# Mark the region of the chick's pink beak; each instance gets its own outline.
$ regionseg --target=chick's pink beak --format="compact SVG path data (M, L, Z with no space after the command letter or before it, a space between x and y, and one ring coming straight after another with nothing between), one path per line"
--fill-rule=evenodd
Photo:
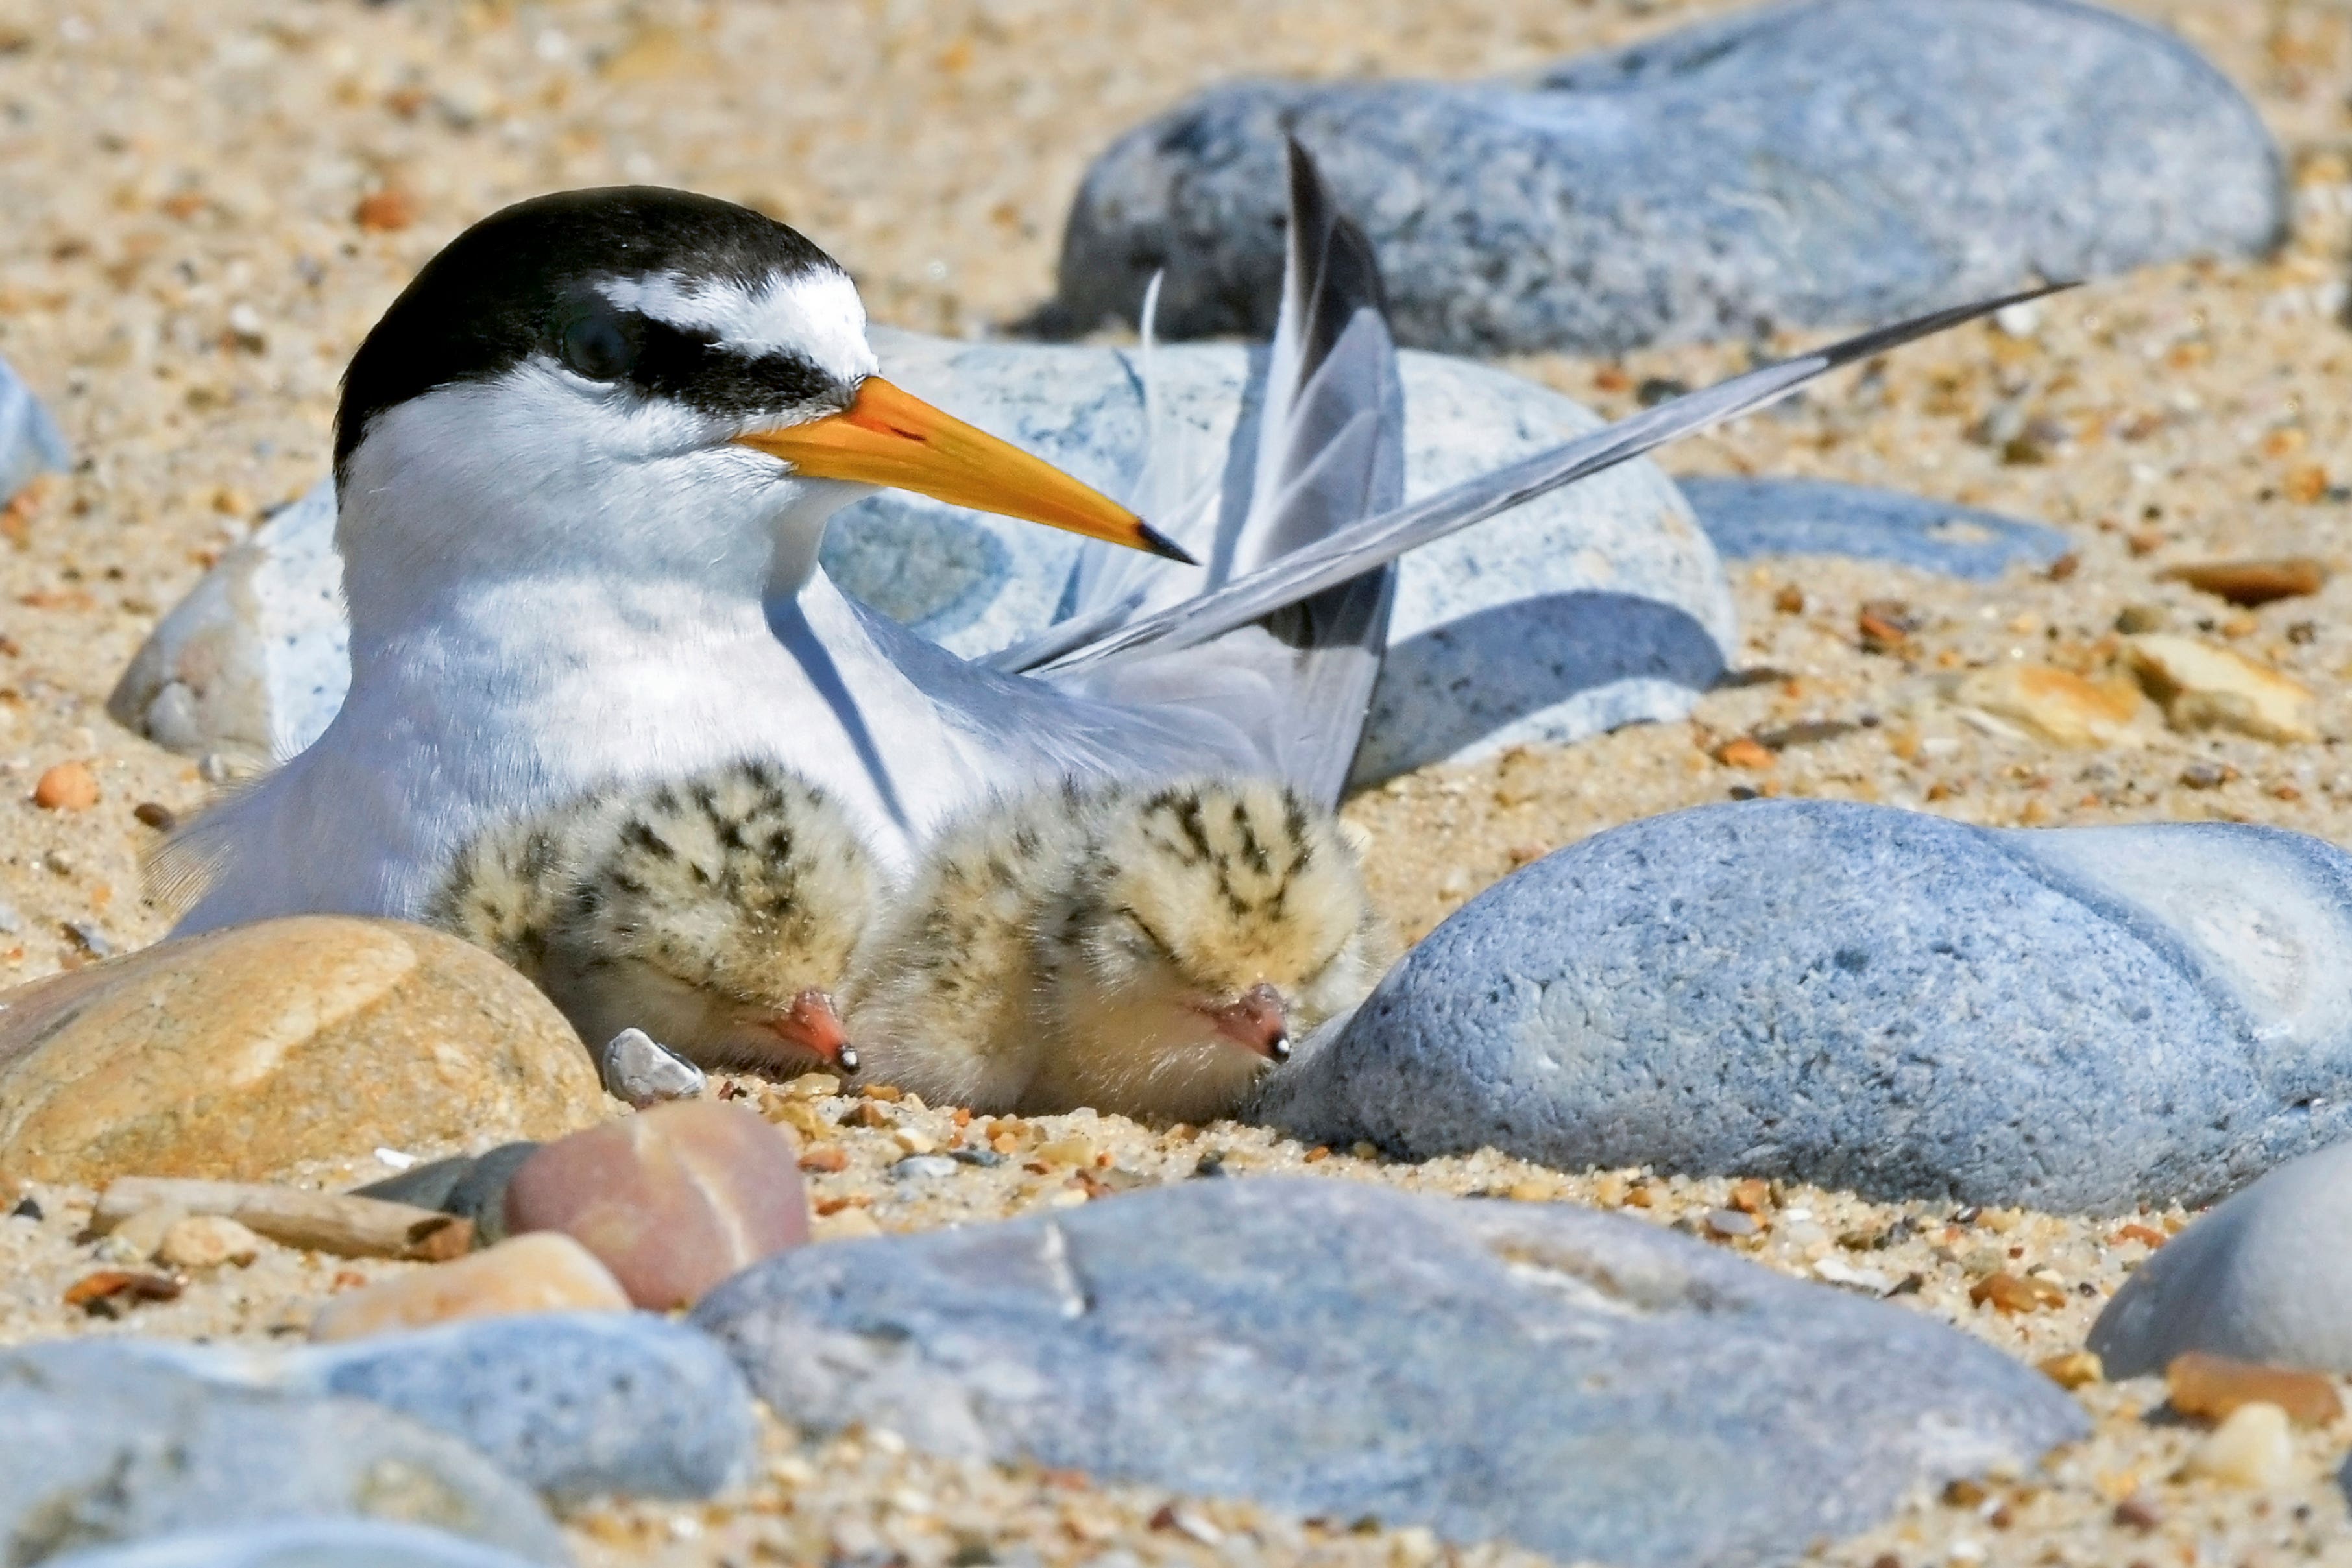
M1202 1009L1221 1035L1247 1050L1278 1063L1287 1061L1290 1051L1286 999L1272 984L1259 983L1230 1003Z
M824 991L814 988L799 991L790 1009L768 1020L767 1028L779 1038L845 1073L856 1073L860 1061L830 997Z

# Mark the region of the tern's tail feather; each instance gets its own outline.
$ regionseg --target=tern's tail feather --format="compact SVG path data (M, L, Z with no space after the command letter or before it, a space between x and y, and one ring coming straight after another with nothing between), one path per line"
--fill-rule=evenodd
M1403 396L1376 261L1368 239L1338 208L1308 154L1290 143L1290 226L1280 310L1270 352L1249 503L1209 541L1210 588L1322 544L1353 524L1398 506L1403 489ZM1195 706L1244 731L1265 771L1320 802L1335 803L1351 764L1385 642L1394 565L1384 559L1187 646L1180 657L1139 658L1055 683L1103 700L1161 708ZM1154 419L1148 470L1153 502L1189 512L1205 491L1171 430ZM1079 646L1100 641L1146 603L1123 581L1091 583L1097 609ZM1059 628L1023 649L1013 668L1036 667L1074 650L1072 635ZM1143 361L1148 409L1158 409L1148 336Z
M2074 286L2061 283L1924 315L1767 366L1656 406L1505 468L1347 527L1221 587L1139 619L1038 665L1034 673L1059 683L1085 675L1092 680L1145 660L1156 662L1265 618L1456 530L1672 442L1760 408L1824 373L2001 308Z

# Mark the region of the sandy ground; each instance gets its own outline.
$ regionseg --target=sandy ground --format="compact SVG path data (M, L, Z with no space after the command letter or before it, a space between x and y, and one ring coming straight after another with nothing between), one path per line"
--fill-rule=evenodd
M48 400L84 462L0 530L0 978L28 978L161 936L167 919L140 898L141 804L187 811L207 792L194 768L112 727L102 700L145 632L222 548L323 472L336 376L358 338L414 268L462 225L510 199L554 186L659 180L751 201L803 227L853 268L877 319L980 334L1032 308L1048 290L1061 214L1087 156L1123 127L1232 74L1480 76L1654 32L1720 6L1595 0L1197 0L1183 6L1034 0L796 0L771 5L544 4L0 0L0 349ZM1805 475L1883 484L2041 518L2070 534L2078 570L1973 585L1848 561L1735 567L1749 681L1705 698L1693 720L1411 776L1348 806L1373 836L1376 894L1408 938L1526 859L1626 820L1750 789L1880 800L2004 826L2228 816L2352 841L2351 722L2337 677L2352 671L2352 582L2246 612L2157 577L2181 562L2298 553L2352 566L2343 281L2352 238L2352 19L2339 5L2190 0L2128 6L2187 33L2252 94L2294 159L2296 229L2271 262L2164 267L2052 301L2031 334L1965 329L1665 457L1675 472ZM710 1508L589 1508L572 1521L585 1563L1123 1562L1424 1563L1514 1555L1441 1547L1423 1532L1090 1484L1079 1477L928 1460L881 1432L806 1446L778 1430L763 1483ZM2299 1479L2265 1490L2176 1478L2198 1431L2163 1417L2158 1385L2086 1387L2100 1433L2037 1475L1970 1497L1920 1500L1879 1532L1822 1551L1841 1564L2352 1562L2343 1499L2328 1480L2352 1430L2305 1435ZM845 1172L812 1178L829 1233L895 1230L995 1216L1192 1173L1213 1151L1232 1172L1290 1169L1517 1201L1591 1201L1699 1229L1731 1184L1549 1171L1488 1155L1405 1166L1300 1147L1248 1128L1156 1129L1083 1115L998 1129L1023 1158L912 1192L879 1174L906 1143L895 1130L837 1127L850 1102L754 1086L769 1113L852 1152ZM1864 1202L1791 1187L1764 1197L1765 1231L1732 1245L1791 1273L1866 1270L1904 1289L1893 1298L2033 1360L2070 1348L2149 1243L2119 1222ZM2144 749L2069 752L1975 727L1939 694L1956 674L2005 659L2105 670L2125 608L2268 661L2317 693L2322 741L2291 746L2160 733ZM0 1341L91 1331L254 1338L297 1335L318 1300L389 1269L274 1250L114 1323L68 1313L58 1294L95 1263L84 1193L36 1188L46 1219L0 1219ZM1667 349L1606 362L1544 355L1513 366L1616 414L1649 376L1701 381L1745 365L1746 347ZM1725 740L1819 720L1858 727L1748 771L1713 759ZM81 814L36 810L30 781L67 758L96 766L104 798ZM1969 1301L1969 1285L1995 1270L2049 1280L2056 1303L2016 1316ZM1861 604L1904 601L1919 627L1899 654L1860 647ZM977 1134L903 1103L887 1114L934 1143ZM2218 787L2182 782L2202 762L2227 765Z

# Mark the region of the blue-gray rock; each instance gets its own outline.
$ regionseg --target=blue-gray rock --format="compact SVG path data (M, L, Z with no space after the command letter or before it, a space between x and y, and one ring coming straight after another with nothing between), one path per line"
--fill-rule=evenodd
M1748 11L1559 66L1534 83L1222 84L1125 135L1086 174L1066 225L1055 310L1060 327L1084 330L1111 315L1132 321L1150 275L1165 269L1159 324L1171 337L1270 330L1282 253L1282 133L1295 132L1375 245L1401 342L1453 351L1622 350L1651 342L1755 334L1770 327L1886 320L1999 292L2028 278L2099 276L2182 256L2260 254L2284 236L2286 211L2281 158L2254 110L2221 73L2173 34L2071 0L1812 0Z
M505 1194L513 1175L541 1145L534 1141L517 1141L491 1148L479 1155L452 1156L425 1164L354 1190L358 1196L377 1197L446 1213L470 1220L474 1226L474 1246L479 1250L506 1238Z
M1356 779L1365 783L1438 758L1476 756L1528 740L1567 741L1637 720L1680 717L1719 674L1736 635L1731 602L1713 549L1664 475L1646 461L1629 464L1407 556L1402 564L1384 669L1372 698ZM116 719L177 750L281 755L313 739L339 706L350 679L331 486L322 486L230 552L158 626L109 700ZM981 655L1042 631L1066 607L1081 550L1111 547L898 493L882 493L845 510L829 528L822 560L841 586L963 657ZM1112 349L966 344L877 329L874 338L887 372L912 392L1024 445L1114 496L1132 493L1143 465L1147 432L1134 354ZM1569 399L1496 370L1411 352L1401 365L1407 408L1407 498L1416 498L1584 433L1597 421ZM1205 452L1226 453L1230 489L1247 486L1262 355L1234 346L1163 348L1153 367L1179 419Z
M667 1051L640 1029L624 1029L595 1053L600 1078L607 1092L637 1109L669 1101L697 1098L704 1092L708 1080L701 1069Z
M1982 510L1893 491L1823 481L1684 476L1677 485L1719 555L1729 559L1783 555L1828 555L1882 560L1964 579L1992 579L2017 564L2043 568L2068 551L2067 537L2054 529Z
M328 1519L307 1519L226 1530L194 1531L47 1559L45 1568L525 1568L528 1560L437 1531L392 1522Z
M2352 1374L2352 1143L2288 1162L2212 1209L2141 1263L2101 1313L2087 1340L2111 1378L2160 1373L2177 1354L2196 1351L2258 1362Z
M1563 1205L1475 1204L1335 1181L1269 1179L1186 1183L1019 1221L801 1249L743 1272L705 1299L692 1317L729 1343L778 1413L819 1432L863 1421L942 1454L1042 1463L1196 1493L1249 1497L1302 1511L1428 1526L1455 1542L1507 1538L1556 1556L1649 1568L1771 1564L1878 1521L1908 1489L2036 1458L2086 1427L2073 1402L2021 1364L1919 1315L1785 1279L1659 1228Z
M553 1497L574 1498L606 1492L676 1498L705 1498L748 1478L759 1444L751 1396L734 1364L707 1335L647 1313L582 1312L515 1315L464 1321L421 1331L282 1351L251 1351L150 1341L76 1342L75 1356L129 1366L149 1365L234 1388L261 1388L289 1396L366 1401L467 1444L511 1476ZM46 1365L67 1349L54 1344L28 1347L21 1354Z
M377 1518L440 1528L542 1563L569 1561L560 1532L531 1493L466 1444L366 1402L224 1385L181 1370L162 1358L126 1352L124 1341L84 1340L22 1347L0 1354L0 1557L14 1565L40 1563L63 1552L170 1533L309 1516Z
M39 473L65 469L70 465L70 455L49 413L5 359L0 361L0 502L16 494Z
M1416 1158L1493 1145L1560 1168L1631 1166L1791 1178L1885 1197L1927 1197L2109 1214L2143 1201L2207 1203L2284 1160L2352 1134L2352 858L2315 838L2220 822L2037 831L1988 831L1916 813L1816 800L1709 807L1631 823L1557 852L1475 898L1391 969L1347 1024L1272 1078L1256 1113L1310 1142L1370 1141Z

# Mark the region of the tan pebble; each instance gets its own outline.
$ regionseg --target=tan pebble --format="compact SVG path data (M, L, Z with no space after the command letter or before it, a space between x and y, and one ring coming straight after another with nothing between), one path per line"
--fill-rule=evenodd
M2026 1312L2064 1305L2066 1293L2058 1284L2038 1277L1996 1272L1972 1284L1968 1293L1973 1305L1990 1304L2002 1314Z
M155 1257L169 1231L188 1218L188 1210L179 1203L153 1203L111 1228L100 1244L100 1252L107 1260L123 1263L142 1263Z
M347 1340L466 1318L571 1310L628 1310L630 1300L612 1273L588 1250L568 1236L554 1231L516 1236L489 1249L449 1263L420 1268L334 1298L320 1310L311 1325L310 1338L317 1342Z
M2047 743L2067 747L2133 748L2147 744L2152 710L2137 686L2128 679L2094 682L2072 672L2042 664L1999 664L1970 672L1950 686L1951 701L2011 722Z
M244 1267L258 1258L262 1239L246 1225L226 1216L191 1216L173 1225L163 1236L157 1257L173 1268L196 1270L230 1265Z
M2104 1381L2104 1368L2100 1356L2086 1350L2078 1350L2047 1357L2037 1363L2037 1369L2064 1388L2072 1390Z
M34 803L44 810L79 811L95 806L100 800L100 787L95 774L88 765L79 761L68 761L55 765L45 771L37 781L33 794Z
M101 1186L121 1174L262 1182L307 1162L343 1158L356 1150L552 1137L602 1117L603 1094L577 1035L535 987L485 950L439 932L390 921L306 916L246 925L159 945L8 990L0 1015L0 1168L39 1179Z
M2297 1425L2315 1427L2329 1425L2343 1414L2343 1406L2333 1379L2319 1372L2242 1361L2200 1352L2192 1352L2175 1357L2165 1370L2170 1406L2182 1416L2221 1420L2246 1405L2258 1402L2277 1406Z
M1074 1135L1039 1145L1033 1152L1032 1157L1037 1162L1048 1166L1085 1166L1092 1165L1097 1151L1091 1142L1081 1136Z
M835 1076L820 1073L805 1073L793 1080L787 1092L797 1099L814 1099L830 1097L839 1092L840 1080Z
M937 1147L935 1141L927 1134L912 1127L901 1127L895 1130L891 1140L898 1148L910 1155L923 1155L932 1153Z
M2307 556L2270 559L2207 562L2172 567L2157 573L2158 579L2180 581L2200 591L2209 593L2242 606L2252 607L2282 599L2316 594L2326 585L2330 573L2322 563Z
M1753 771L1769 770L1776 766L1776 759L1771 752L1753 737L1742 736L1727 742L1717 747L1713 754L1717 761L1727 766Z
M2127 645L2134 673L2177 731L2229 730L2280 743L2317 740L2310 692L2293 680L2231 650L2181 636L2153 634L2133 638Z
M407 228L416 220L416 206L415 197L400 186L387 186L362 198L354 210L353 220L360 227L370 232L394 232Z
M748 1109L713 1101L673 1102L547 1145L523 1162L508 1186L505 1215L510 1233L557 1228L571 1235L604 1263L636 1304L660 1311L690 1304L713 1285L750 1264L806 1241L811 1219L793 1138Z
M2266 1490L2277 1488L2293 1479L2297 1469L2288 1414L2276 1405L2258 1401L2241 1406L2191 1452L2184 1467L2184 1474L2238 1487Z

